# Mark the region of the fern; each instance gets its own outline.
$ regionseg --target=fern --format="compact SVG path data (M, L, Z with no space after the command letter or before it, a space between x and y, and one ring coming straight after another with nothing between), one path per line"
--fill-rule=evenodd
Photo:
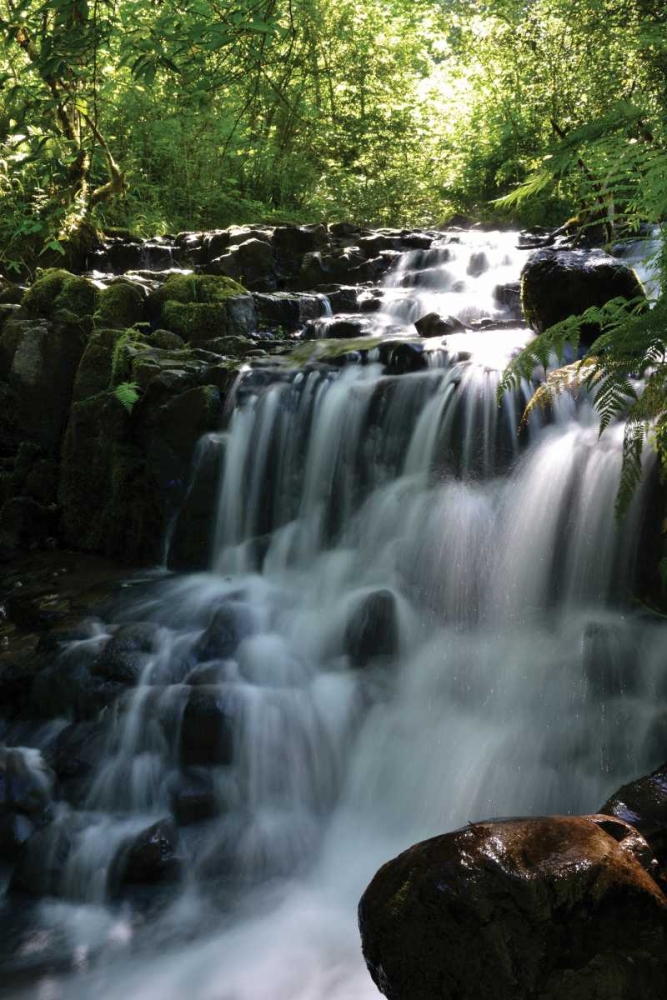
M650 439L659 455L663 477L667 479L667 302L661 297L651 310L639 309L636 302L630 312L624 300L615 300L598 309L590 309L580 316L571 317L546 331L532 342L508 365L501 380L499 394L515 387L522 378L530 378L538 365L545 369L545 381L537 388L522 417L522 425L536 408L546 408L564 391L576 393L586 391L590 396L600 419L600 435L616 419L625 418L622 470L616 502L617 517L623 517L642 477L642 459L645 443ZM582 359L547 371L550 361L562 361L566 343L577 348L581 327L591 322L599 323L603 331Z
M113 391L115 396L127 411L130 414L139 397L139 387L137 383L133 382L123 382L116 386Z

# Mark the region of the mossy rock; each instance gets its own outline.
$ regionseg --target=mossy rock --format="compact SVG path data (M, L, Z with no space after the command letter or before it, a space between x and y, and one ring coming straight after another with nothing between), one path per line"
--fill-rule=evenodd
M144 317L145 296L137 286L128 281L119 281L112 284L100 292L97 307L94 316L95 325L99 327L125 329L141 322Z
M25 293L23 289L18 285L0 276L0 305L15 305L20 304Z
M149 313L156 324L180 336L187 342L200 342L227 335L240 335L251 332L257 326L253 299L239 283L225 276L203 275L171 275L164 284L149 297L148 304Z
M74 275L64 269L51 269L43 272L26 292L21 303L24 314L32 318L50 318L62 313L79 318L92 315L95 311L99 293L93 283L87 279Z
M164 527L158 502L147 486L145 475L145 457L130 437L130 416L114 392L108 391L73 404L63 447L59 499L62 510L62 530L65 542L80 550L120 556L131 562L155 558L155 549Z
M133 364L138 352L148 347L146 337L135 329L129 329L122 332L121 336L116 341L113 351L111 373L111 387L123 382L132 381L132 374Z
M115 329L102 329L93 331L88 341L82 358L77 371L73 392L73 401L78 402L109 389L112 381L114 360L120 340L125 337L127 332Z
M186 345L182 337L172 331L159 329L153 332L150 336L150 345L165 350L177 350L184 349Z

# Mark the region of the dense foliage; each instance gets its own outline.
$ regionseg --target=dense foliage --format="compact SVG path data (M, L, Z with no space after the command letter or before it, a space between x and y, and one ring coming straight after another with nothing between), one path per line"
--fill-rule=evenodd
M609 190L619 190L622 212L634 194L624 188L635 166L625 137L658 150L663 139L667 56L664 45L665 13L659 0L589 0L573 5L565 0L364 0L19 0L0 0L0 189L0 262L10 268L80 228L88 217L99 227L126 226L146 234L269 218L302 219L353 217L371 223L440 223L453 211L550 224L577 210L594 188L594 203L609 208ZM534 198L497 202L529 179Z

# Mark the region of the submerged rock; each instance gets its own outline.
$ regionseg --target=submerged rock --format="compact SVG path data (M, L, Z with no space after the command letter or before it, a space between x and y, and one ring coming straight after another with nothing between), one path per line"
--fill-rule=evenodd
M399 646L399 636L396 598L390 590L377 590L364 597L351 614L345 632L344 647L353 667L364 667L377 658L390 658L397 655Z
M228 691L221 687L201 685L191 687L181 726L181 759L184 766L217 765L226 765L233 762L233 736L234 718L233 703Z
M541 333L551 326L571 316L578 315L591 307L600 307L616 297L628 299L645 298L645 292L635 272L623 262L599 250L559 250L547 249L538 251L531 256L523 269L521 277L521 302L526 322L536 333ZM599 333L599 327L593 324L582 329L581 342L589 346Z
M178 834L171 819L165 818L144 829L122 845L111 864L109 872L109 891L116 896L125 886L140 885L154 885L177 880L181 873L183 861L178 852Z
M622 1000L663 996L666 986L667 901L649 873L651 851L644 840L628 824L604 816L539 818L481 822L413 846L380 869L359 902L359 920L364 956L375 984L389 1000L564 1000Z

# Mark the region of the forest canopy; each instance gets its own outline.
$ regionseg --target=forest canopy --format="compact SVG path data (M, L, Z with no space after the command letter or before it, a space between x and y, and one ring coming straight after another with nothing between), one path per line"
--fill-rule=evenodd
M583 210L633 225L662 218L667 186L664 149L667 100L667 9L657 0L362 0L0 0L0 263L8 273L47 248L54 250L85 221L104 231L121 226L145 235L259 220L311 221L350 218L370 224L438 225L456 213L523 224L553 224Z

